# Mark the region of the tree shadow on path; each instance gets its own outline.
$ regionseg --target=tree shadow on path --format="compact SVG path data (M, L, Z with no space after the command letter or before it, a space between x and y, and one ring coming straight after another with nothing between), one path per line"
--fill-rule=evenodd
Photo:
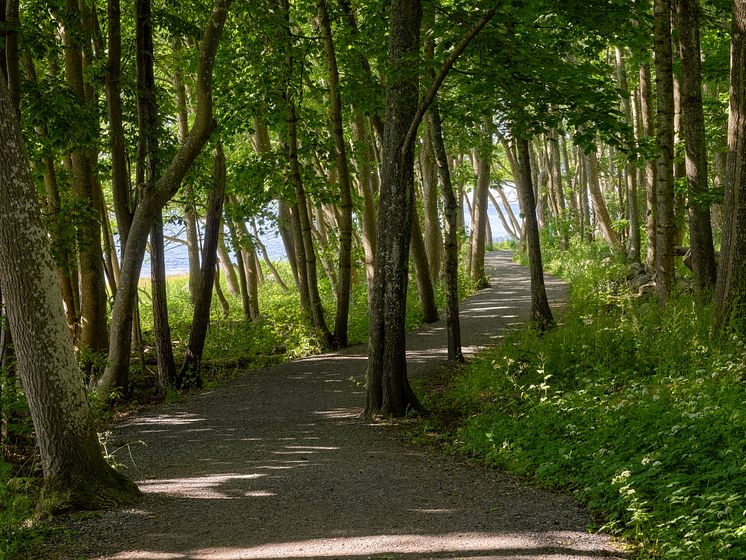
M70 518L71 541L47 546L39 557L161 560L184 559L207 560L321 558L423 559L458 558L582 559L627 557L607 536L587 533L590 517L569 498L526 487L499 473L471 467L432 451L410 447L397 436L397 427L385 423L369 424L359 419L364 399L365 347L357 347L249 373L219 388L127 420L114 429L115 446L124 445L118 456L146 495L139 506L104 512L94 518ZM462 328L466 352L492 344L508 329L525 323L530 302L526 269L512 263L508 253L492 252L486 258L492 285L464 302ZM442 322L408 335L410 374L423 375L445 363L445 334ZM547 277L550 301L565 301L565 286Z

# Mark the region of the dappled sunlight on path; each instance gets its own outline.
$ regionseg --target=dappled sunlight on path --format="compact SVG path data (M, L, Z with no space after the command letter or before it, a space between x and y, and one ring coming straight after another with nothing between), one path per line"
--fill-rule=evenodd
M72 522L72 542L55 550L45 550L42 558L148 559L153 560L189 559L200 560L341 558L357 559L492 558L551 559L624 558L605 536L586 533L590 518L568 498L530 489L498 473L465 466L453 459L403 442L394 423L368 423L358 419L364 403L365 347L361 346L328 355L316 356L244 375L221 387L135 417L116 427L110 446L146 495L141 504ZM505 252L487 255L492 287L479 292L463 304L463 341L468 353L490 345L527 318L529 301L527 271L512 263ZM445 328L442 321L408 335L410 375L425 375L446 362ZM548 277L551 301L563 298L563 285Z

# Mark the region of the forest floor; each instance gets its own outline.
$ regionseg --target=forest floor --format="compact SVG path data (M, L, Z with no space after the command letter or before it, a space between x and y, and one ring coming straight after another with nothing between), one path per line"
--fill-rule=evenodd
M396 423L368 423L359 418L364 400L365 346L357 346L335 353L315 356L262 370L249 371L227 384L171 404L159 406L116 424L109 446L145 494L138 506L91 514L72 514L61 519L63 529L38 552L38 559L172 560L293 559L323 558L350 559L562 559L627 558L620 545L604 535L587 532L591 519L570 497L543 492L494 471L469 465L432 449L407 442ZM460 308L464 350L469 355L497 341L506 330L525 323L530 309L528 270L513 263L509 252L489 252L485 261L492 286L467 299ZM410 377L431 374L447 364L444 321L407 334ZM550 302L566 302L566 285L547 276Z

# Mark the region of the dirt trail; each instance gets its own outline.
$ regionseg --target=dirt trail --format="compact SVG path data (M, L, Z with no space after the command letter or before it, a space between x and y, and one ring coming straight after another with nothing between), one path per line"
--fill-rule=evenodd
M354 347L339 353L317 356L243 375L231 383L176 404L159 407L115 427L114 439L120 443L141 440L148 446L136 445L117 454L146 496L137 507L110 511L87 519L71 521L72 540L42 553L45 558L200 560L327 558L422 559L426 558L517 559L625 558L607 536L587 534L589 516L569 499L521 485L509 477L465 465L432 451L406 445L392 426L368 424L358 419L364 397L361 385L366 359L365 347ZM464 349L470 353L496 340L505 329L526 319L530 302L526 269L513 264L507 252L492 252L486 258L492 286L472 297L461 306ZM442 323L408 335L410 374L423 375L445 362L446 346ZM547 278L551 302L564 301L566 289L559 281Z

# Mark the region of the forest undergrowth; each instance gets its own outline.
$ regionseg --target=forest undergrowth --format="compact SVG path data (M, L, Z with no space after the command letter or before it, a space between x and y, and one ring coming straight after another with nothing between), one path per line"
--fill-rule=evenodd
M500 346L479 356L451 377L426 384L425 405L434 413L415 428L414 438L435 443L480 463L524 477L545 488L570 493L587 506L600 522L595 528L624 537L635 546L638 558L703 559L746 559L746 363L746 341L733 336L712 338L710 309L697 306L690 295L680 294L663 310L653 300L633 296L625 283L626 266L600 246L574 246L570 252L545 247L547 270L570 281L572 298L555 329L545 334L524 330L512 332Z

